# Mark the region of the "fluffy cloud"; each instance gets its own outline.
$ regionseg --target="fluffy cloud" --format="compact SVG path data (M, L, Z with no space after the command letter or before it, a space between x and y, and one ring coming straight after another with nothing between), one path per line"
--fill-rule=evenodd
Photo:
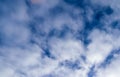
M92 63L101 63L111 51L120 47L120 45L118 43L120 40L119 38L120 36L119 36L115 34L109 33L104 32L106 31L95 30L90 34L89 39L91 39L92 42L88 45L87 50L88 48L88 53L87 51L88 57L87 55L88 59L88 61ZM92 57L92 58L88 58L90 57Z
M100 68L97 72L96 77L104 77L102 76L109 77L119 77L120 70L119 65L120 61L119 60L120 58L118 57L112 61L112 63L105 68Z
M118 5L115 6L115 1L111 0L107 3L106 1L103 6L102 0L100 5L96 4L100 1L98 0L94 0L89 2L89 4L87 0L76 0L72 2L71 0L51 0L53 1L45 0L24 0L11 2L11 1L6 0L4 1L0 1L1 6L0 11L0 15L1 19L0 23L0 77L74 77L104 77L102 76L109 77L118 77L120 72L119 63L120 63L119 59L119 51L113 51L115 50L119 50L120 46L119 41L120 43L120 38L119 33L120 35L119 24L119 16L118 11L112 9L117 7L118 9Z
M61 40L59 39L52 39L52 41L50 41L50 44L52 45L50 45L52 49L51 50L56 57L61 60L72 59L76 59L77 57L81 57L80 56L84 51L83 46L81 42L81 41L74 40L68 39Z

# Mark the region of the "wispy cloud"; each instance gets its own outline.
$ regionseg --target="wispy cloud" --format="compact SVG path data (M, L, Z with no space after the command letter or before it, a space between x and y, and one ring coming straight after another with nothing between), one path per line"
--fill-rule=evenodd
M111 0L107 2L106 1L95 0L91 1L85 0L47 0L11 0L13 1L5 0L1 0L0 3L0 60L0 77L104 77L102 76L109 77L118 77L120 72L119 64L120 54L120 39L119 14L119 10L118 12L119 6L116 2L118 0Z

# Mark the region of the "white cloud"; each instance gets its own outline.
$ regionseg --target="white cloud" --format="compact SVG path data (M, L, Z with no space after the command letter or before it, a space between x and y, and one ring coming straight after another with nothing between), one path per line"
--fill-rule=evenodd
M0 49L2 54L4 55L2 56L1 57L1 62L0 67L4 69L2 69L0 70L2 73L3 77L10 77L8 76L13 75L12 76L16 74L17 70L20 71L25 71L23 72L27 74L27 72L29 76L30 72L29 74L28 69L30 70L30 68L34 67L39 64L39 59L41 56L41 51L42 51L39 47L35 45L30 45L32 46L29 46L24 49L25 48L13 47L15 48L9 47L11 48L7 47L4 47ZM9 68L10 70L10 72L9 72ZM11 74L10 75L8 74L10 73ZM6 71L7 69L8 71ZM11 72L12 71L14 72Z
M83 54L84 51L83 46L81 41L79 41L71 39L66 39L60 40L62 39L58 39L54 38L56 39L53 38L51 42L50 40L51 51L58 59L62 60L71 59L75 59L79 57Z
M5 69L1 69L0 72L0 77L12 77L13 73L14 75L14 70L13 69L8 67L9 68L5 67L3 68Z
M112 50L113 50L120 47L120 45L118 43L120 40L118 37L119 37L118 35L116 39L116 35L117 34L107 33L103 31L97 30L95 30L90 34L89 39L91 39L92 42L88 45L87 49L88 51L87 52L87 56L88 62L92 63L92 64L96 63L94 64L98 64L104 61L104 60ZM115 41L116 40L116 43Z
M119 68L120 60L119 61L120 57L118 57L112 61L112 63L105 68L102 68L98 69L96 77L104 77L102 76L107 77L119 77L120 75L120 66Z
M0 26L2 28L0 32L3 33L4 37L4 42L7 46L0 47L0 77L18 77L22 76L20 72L23 72L24 77L43 77L50 74L54 75L57 77L87 77L88 72L91 71L90 69L93 65L98 66L102 63L112 50L120 48L120 43L119 45L120 39L120 35L119 37L120 31L117 29L111 29L110 27L106 26L107 27L107 31L106 32L101 30L95 29L90 33L88 39L92 40L91 41L90 43L86 48L83 44L83 41L75 39L74 34L83 29L84 27L83 17L81 13L84 11L81 8L80 10L70 6L66 6L63 1L63 5L66 7L61 6L61 4L62 2L58 0L51 0L53 1L45 0L32 0L31 7L27 8L27 7L22 0L18 8L17 6L16 12L11 12L9 18L5 17L0 21L3 26ZM39 36L39 32L37 35L36 33L34 37L31 37L35 39L32 39L38 43L36 44L32 44L29 42L32 34L28 28L28 24L27 23L32 21L34 17L34 16L41 17L45 20L43 23L44 24L40 24L34 25L38 27L37 31L43 31L47 33L49 33L52 28L55 28L59 30L64 26L62 25L67 25L71 30L72 28L72 32L69 32L66 36L66 38L58 38L54 36L55 37L46 38L47 35L43 36ZM118 57L117 59L113 60L112 63L105 68L97 68L96 71L96 76L99 77L104 77L102 76L109 77L118 77L120 72L119 64L120 62ZM81 62L78 62L81 67L80 69L74 70L66 67L62 67L59 63L64 61L66 60L75 61L77 60ZM66 11L54 17L50 16L50 15L49 11L57 5L58 5L62 7ZM49 47L50 52L54 57L55 55L55 59L53 59L46 57L43 58L43 52L44 52L41 47L44 45L46 46L48 44L50 48ZM89 8L91 15L87 14L89 18L90 17L91 17L93 13L93 11ZM76 19L72 18L71 14L75 14ZM80 57L84 55L86 58L86 60L84 60ZM28 13L28 10L32 12ZM73 13L68 13L70 12L75 12Z

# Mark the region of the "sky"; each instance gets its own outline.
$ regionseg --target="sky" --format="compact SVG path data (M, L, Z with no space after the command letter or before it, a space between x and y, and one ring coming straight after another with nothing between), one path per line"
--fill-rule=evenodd
M120 31L120 0L0 0L0 77L119 77L120 75Z

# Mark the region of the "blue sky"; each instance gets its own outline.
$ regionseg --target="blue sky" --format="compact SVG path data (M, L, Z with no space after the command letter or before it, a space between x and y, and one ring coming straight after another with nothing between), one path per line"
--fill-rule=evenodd
M120 75L120 66L119 68L120 60L120 10L120 1L116 0L78 0L0 0L0 77L119 77Z

